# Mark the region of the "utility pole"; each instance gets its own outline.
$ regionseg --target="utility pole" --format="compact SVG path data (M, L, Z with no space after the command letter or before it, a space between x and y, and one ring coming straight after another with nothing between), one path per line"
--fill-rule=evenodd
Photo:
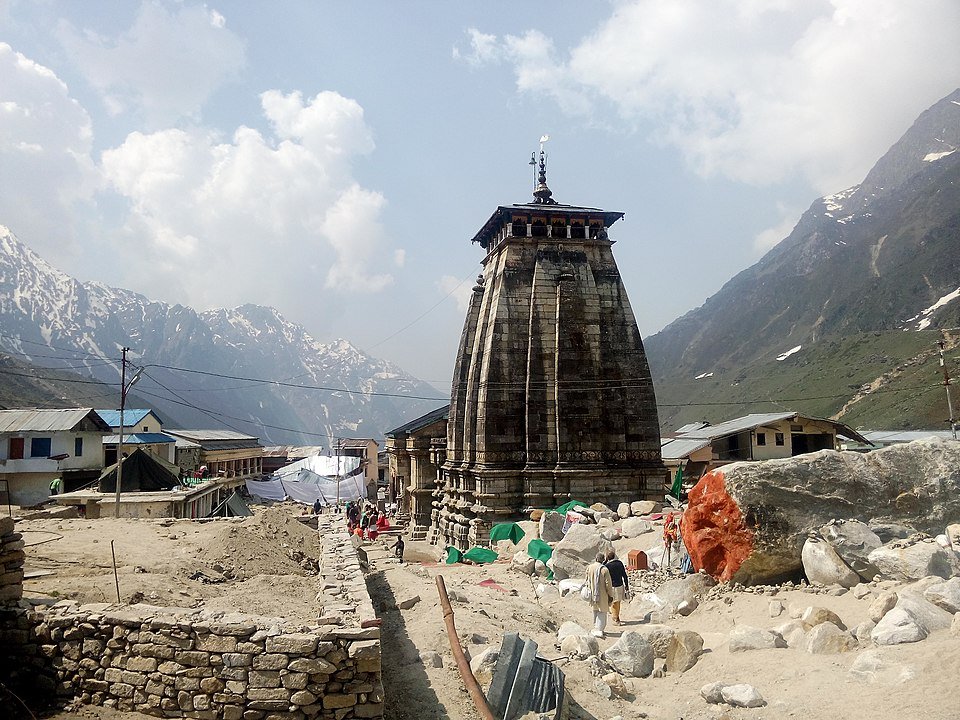
M124 412L126 392L126 375L127 353L130 348L122 347L121 374L121 392L119 436L117 450L117 466L115 496L115 518L120 517L123 447L124 425Z
M943 351L946 342L942 339L937 342L939 349L939 360L943 375L943 381L946 391L950 425L953 439L957 440L957 429L952 407L952 402L950 388L950 377L945 363Z
M117 471L115 495L115 517L120 518L120 508L122 473L124 426L124 411L127 391L139 380L143 368L138 369L128 384L126 377L127 352L131 349L123 346L122 350L121 371L121 385L120 422L118 443L117 450Z
M340 438L337 438L337 504L339 507L340 501L340 480L341 462L340 458L342 441Z

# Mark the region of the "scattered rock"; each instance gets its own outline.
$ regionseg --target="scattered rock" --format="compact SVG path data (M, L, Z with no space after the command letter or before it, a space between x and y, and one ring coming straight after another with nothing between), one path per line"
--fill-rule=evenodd
M869 554L869 560L877 567L884 578L902 581L913 581L932 575L947 579L957 573L960 568L955 554L943 548L931 539L910 541L894 541L876 549Z
M870 581L878 573L878 569L868 559L869 553L882 545L882 541L878 535L872 531L866 523L856 520L840 520L831 522L820 529L820 534L833 548L846 565L850 567L863 580Z
M944 582L933 584L924 591L924 597L932 603L950 613L960 613L960 577L954 577Z
M823 585L829 585L838 584L847 588L852 587L860 582L860 576L851 569L837 553L831 544L816 536L809 536L803 544L801 552L801 560L804 573L810 582Z
M699 607L699 603L695 598L690 600L685 600L679 603L677 607L677 613L684 617L688 616Z
M822 622L811 629L807 635L806 650L812 654L833 654L851 651L858 648L858 641L847 631L830 622Z
M806 629L802 622L798 619L791 619L791 620L775 628L774 631L780 634L786 643L788 648L800 648L806 646Z
M422 664L427 667L442 668L443 666L443 661L441 656L437 651L428 650L420 653L419 657Z
M953 636L960 637L960 613L954 614L954 617L950 629L950 634Z
M883 616L893 608L897 602L897 596L895 592L887 591L882 593L872 601L867 610L867 617L875 623L879 623Z
M655 501L635 501L630 504L632 516L639 516L651 514L659 509L659 504Z
M637 517L629 517L621 523L620 528L621 535L626 538L633 538L649 532L653 530L653 525L647 520Z
M539 520L539 536L542 541L549 543L558 542L563 539L563 527L565 519L563 514L551 511L548 511L543 513Z
M638 633L633 631L625 631L616 643L603 653L603 659L619 673L632 677L647 677L653 672L654 654L653 649L646 639Z
M561 651L573 659L585 659L585 658L598 655L599 651L599 646L598 639L589 634L575 634L566 636L560 643Z
M520 572L527 575L532 575L535 569L535 559L529 556L526 550L519 550L514 555L511 561L511 567Z
M479 681L483 682L492 678L493 672L499 657L499 647L492 646L485 649L470 660L470 668L474 675Z
M871 620L865 620L858 625L854 630L854 634L857 639L858 643L862 648L872 644L871 633L876 624L876 623Z
M871 638L877 645L890 645L921 641L927 637L927 631L919 625L911 614L902 608L895 607L884 615L871 632Z
M421 599L419 595L416 595L411 597L406 598L398 603L397 607L402 610L407 610L413 608Z
M559 591L556 585L545 583L538 583L535 589L535 593L539 599L544 599L559 598Z
M722 694L723 688L728 687L729 683L719 682L714 682L701 687L700 692L701 696L708 704L719 704L724 702Z
M698 633L687 630L679 630L671 637L666 654L666 669L670 672L683 672L693 667L703 652L703 639Z
M786 648L787 644L782 636L777 632L747 625L738 625L730 632L728 648L730 652L741 652L750 650L780 648Z
M872 591L871 587L864 583L862 583L855 586L852 590L852 594L858 599L863 599L871 595Z
M784 612L785 608L782 601L774 599L769 602L769 615L772 619L778 617Z
M651 646L656 658L665 658L671 641L675 634L675 630L667 625L659 624L642 625L634 631L642 636Z
M836 626L842 630L846 630L846 627L837 614L826 608L817 606L809 606L802 614L800 619L806 629L808 630L823 623L830 623Z
M721 696L724 702L734 707L740 707L749 708L766 706L766 702L757 689L748 684L725 685L721 690Z
M610 526L612 527L607 527L601 530L601 536L605 539L612 542L621 539L621 533L619 529L615 526Z
M625 519L631 516L631 509L630 504L624 502L619 504L617 508L617 514L621 519Z
M885 659L882 650L865 650L856 658L848 673L854 678L860 681L872 684L891 685L901 684L913 678L916 673L912 666L894 663Z
M589 631L585 629L578 624L572 621L565 621L560 627L557 633L557 641L562 642L567 637L573 635L589 635Z

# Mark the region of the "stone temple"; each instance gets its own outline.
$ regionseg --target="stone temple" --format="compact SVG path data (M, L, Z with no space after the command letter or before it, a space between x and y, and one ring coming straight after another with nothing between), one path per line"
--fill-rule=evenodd
M431 510L430 540L463 548L486 541L493 524L515 519L535 508L553 508L571 499L616 504L662 496L667 473L661 460L659 426L654 389L639 330L611 249L610 228L624 213L556 203L546 182L545 156L541 150L538 183L532 203L498 207L472 239L486 251L481 274L473 290L459 346L452 387L445 452Z

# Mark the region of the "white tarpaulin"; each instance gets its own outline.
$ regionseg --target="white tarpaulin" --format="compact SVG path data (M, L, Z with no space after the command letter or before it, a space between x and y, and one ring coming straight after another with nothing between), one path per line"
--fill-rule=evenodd
M317 500L326 505L334 505L338 500L337 478L330 479L305 471L301 471L303 478L295 477L262 481L246 480L246 487L250 494L266 499L279 501L288 498L302 503L311 505ZM365 487L362 475L339 480L339 499L343 501L354 500L365 497Z
M335 456L315 455L282 467L273 473L273 477L285 480L289 477L296 477L303 470L307 470L317 475L333 479L339 476L344 477L355 473L359 470L362 458L354 456Z

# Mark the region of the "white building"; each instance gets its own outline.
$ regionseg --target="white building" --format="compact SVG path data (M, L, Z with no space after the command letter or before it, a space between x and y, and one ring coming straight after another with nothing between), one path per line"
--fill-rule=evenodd
M51 494L51 482L62 477L62 491L72 491L97 481L104 465L102 438L110 432L110 426L91 408L53 409L26 408L0 411L0 503L30 506L45 502Z

